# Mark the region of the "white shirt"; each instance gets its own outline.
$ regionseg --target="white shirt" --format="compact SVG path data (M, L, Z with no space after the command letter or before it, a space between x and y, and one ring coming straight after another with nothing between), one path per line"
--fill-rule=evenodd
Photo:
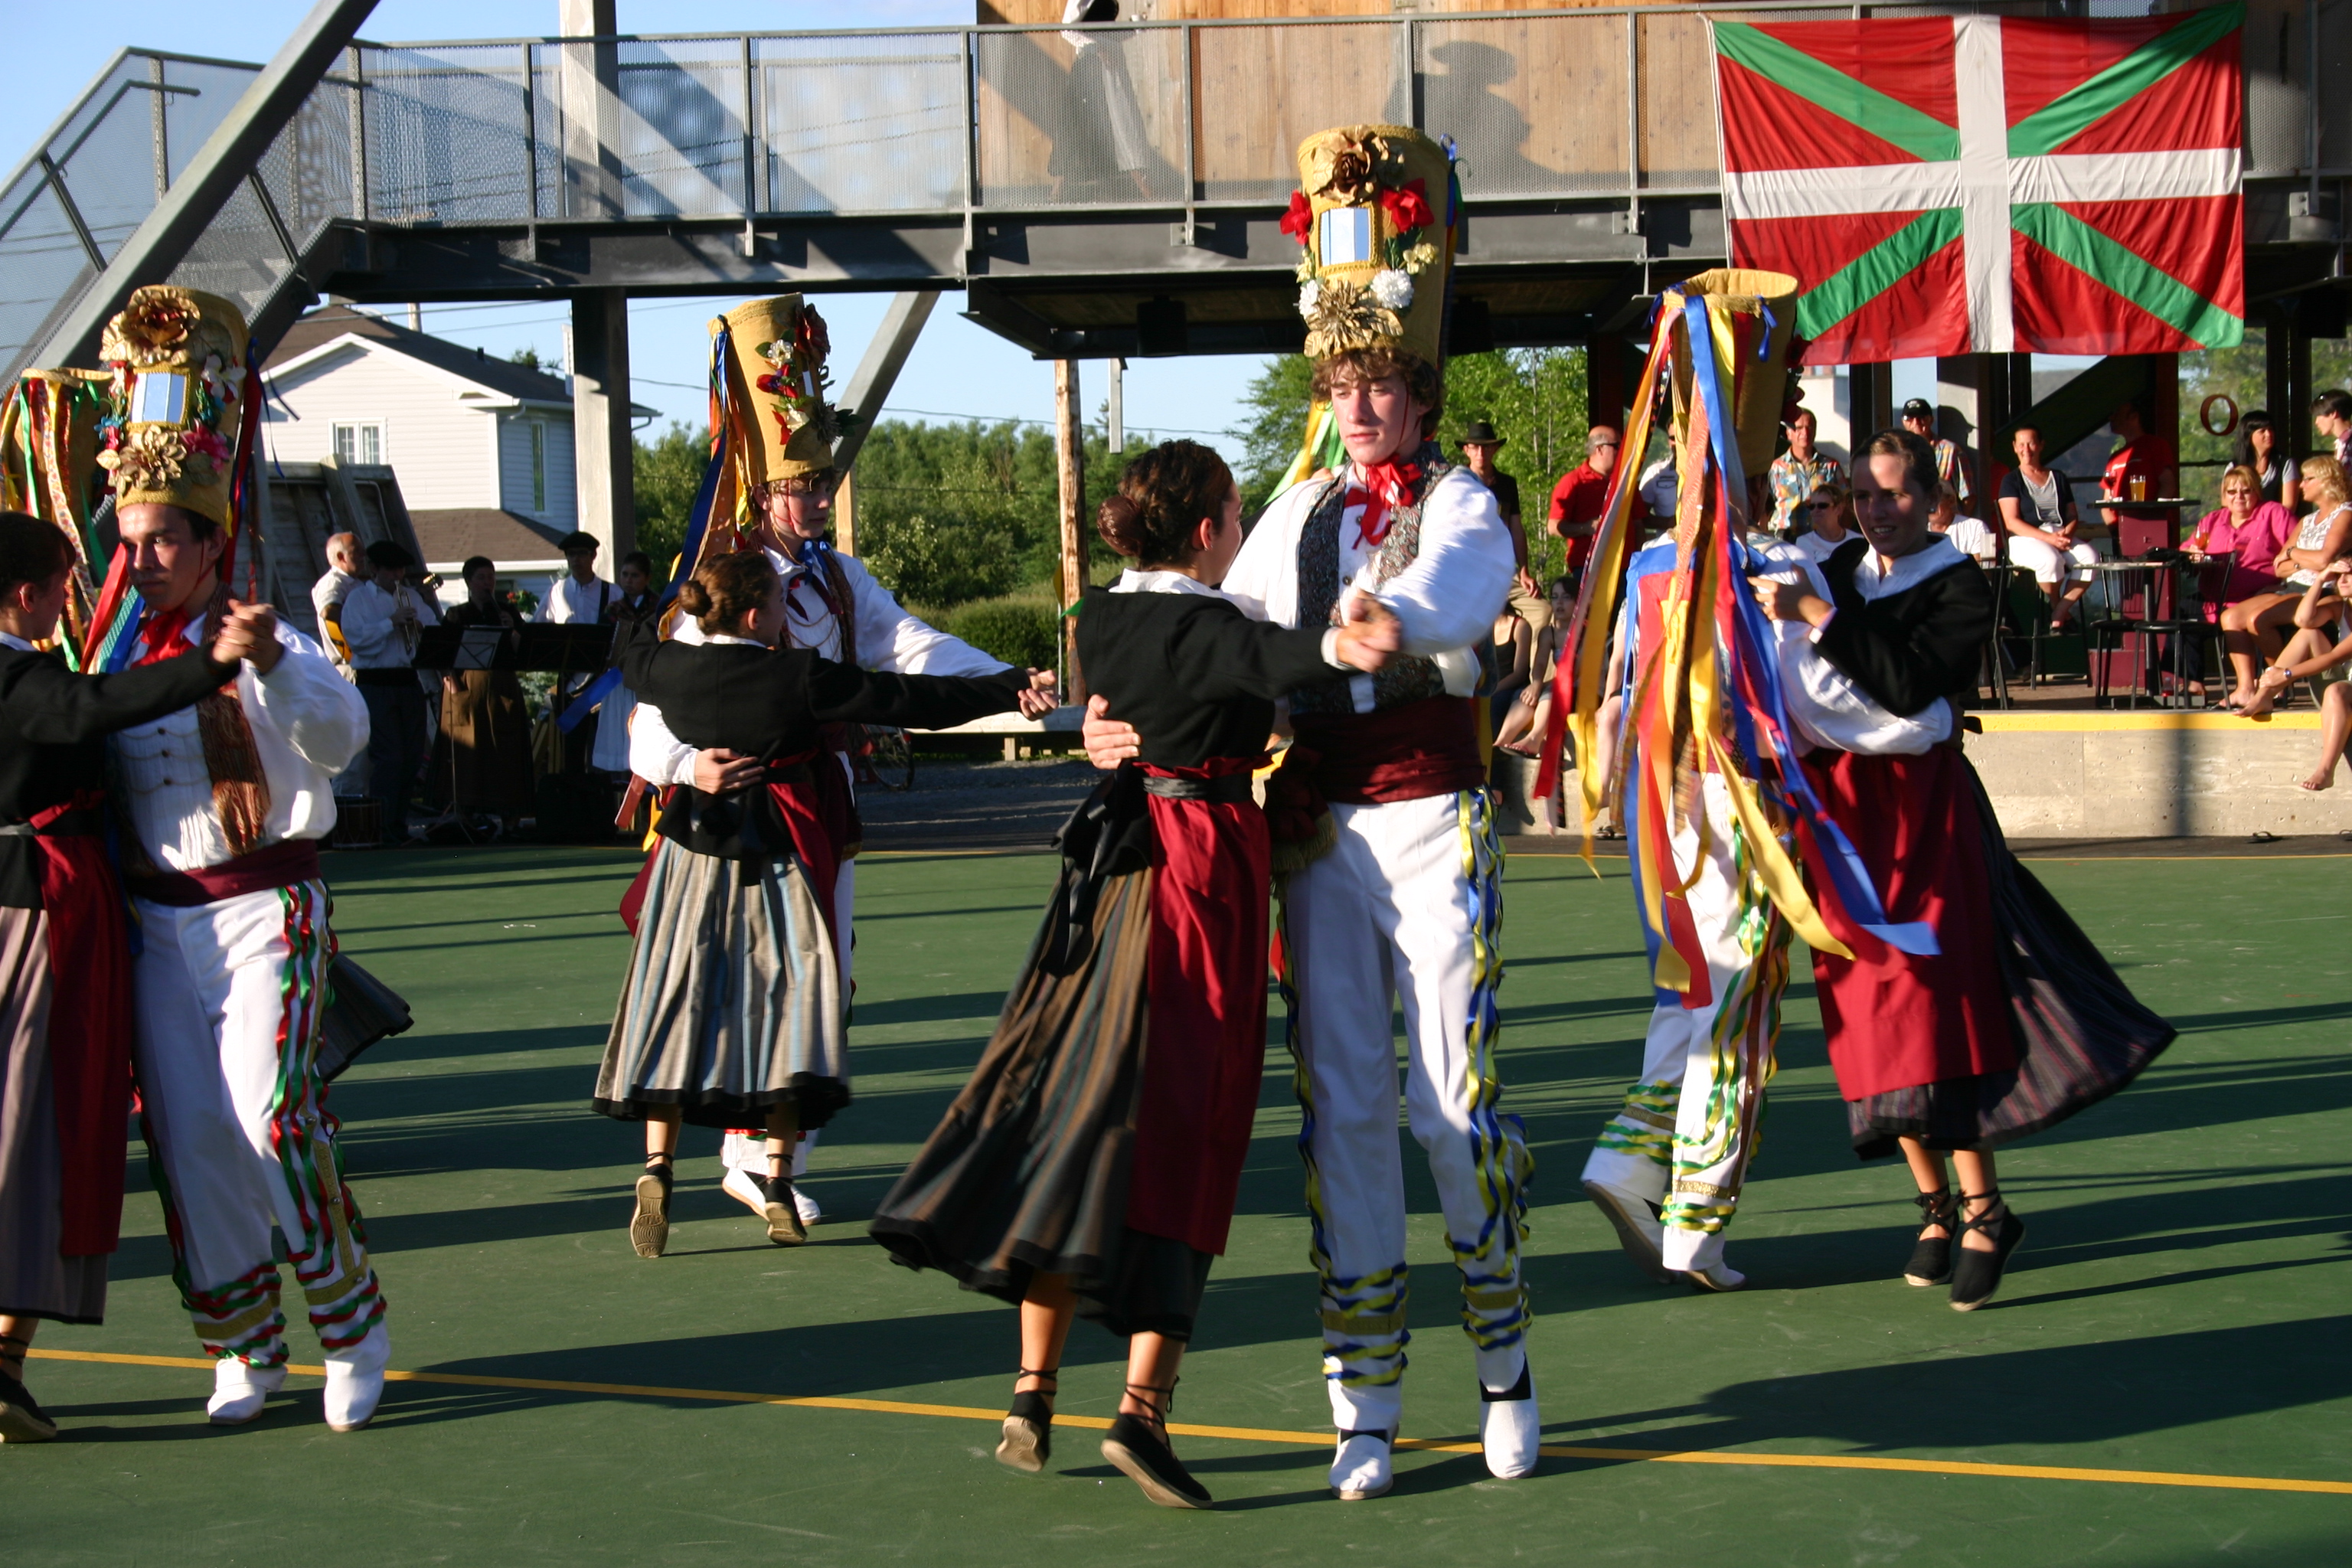
M362 580L359 575L331 567L327 574L317 580L310 592L315 613L321 626L330 618L328 611L342 603Z
M416 632L424 626L439 624L440 617L433 600L404 584L388 593L372 578L357 584L344 600L340 625L354 669L409 668L415 655ZM396 609L404 603L412 607L416 615L404 634L395 617Z
M584 585L567 574L556 579L534 616L535 623L558 625L599 622L606 605L618 596L618 590L610 583L593 575Z
M1861 536L1852 532L1843 533L1837 540L1827 540L1810 529L1790 542L1790 547L1801 554L1811 563L1817 565L1824 562L1848 542ZM1828 595L1824 592L1820 595L1826 599Z
M1010 666L908 614L859 560L835 553L849 586L857 663L866 669L890 673L974 677L1002 672ZM802 582L811 567L772 548L764 551L786 584L788 606L783 646L808 649L825 658L841 661L840 626L813 584ZM628 719L630 772L657 786L688 783L691 778L695 749L677 741L654 705L639 700ZM676 640L691 644L712 641L691 617L680 616L672 632Z
M1637 493L1654 516L1671 519L1675 514L1678 493L1678 479L1674 459L1670 455L1643 472Z
M314 643L280 621L276 631L284 653L267 678L257 675L252 662L243 663L236 682L270 799L257 848L289 839L322 838L335 824L331 778L364 749L370 733L365 701ZM110 741L132 829L151 860L163 870L184 872L222 864L232 857L215 804L194 704L150 723L117 731ZM184 635L190 644L200 642L206 630L202 619L191 623ZM147 650L143 636L133 649L134 659Z
M1980 562L1988 562L1995 558L1996 542L1993 533L1982 520L1963 516L1953 519L1944 536L1961 552Z
M1378 588L1377 596L1401 621L1402 651L1434 659L1452 695L1467 696L1475 690L1478 668L1474 646L1492 636L1492 624L1505 604L1517 566L1512 543L1492 492L1465 468L1455 468L1438 479L1423 498L1419 549L1412 563ZM1297 554L1303 528L1328 485L1299 484L1270 505L1244 544L1222 587L1224 594L1253 617L1296 628L1298 624ZM1381 550L1358 537L1361 507L1348 507L1339 525L1338 572L1343 590L1377 561ZM1373 710L1373 677L1360 674L1349 681L1355 711Z

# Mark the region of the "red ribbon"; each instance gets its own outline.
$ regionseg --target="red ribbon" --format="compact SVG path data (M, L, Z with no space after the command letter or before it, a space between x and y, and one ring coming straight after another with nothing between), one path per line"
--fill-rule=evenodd
M1349 487L1343 505L1364 508L1358 523L1360 546L1379 547L1383 542L1391 521L1391 508L1407 498L1423 473L1419 463L1412 461L1399 463L1392 460L1361 470L1365 485Z

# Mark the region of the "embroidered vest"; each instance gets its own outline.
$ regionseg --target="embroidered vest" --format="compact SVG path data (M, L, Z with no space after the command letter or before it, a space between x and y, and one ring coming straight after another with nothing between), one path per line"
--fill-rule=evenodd
M1330 479L1315 503L1299 538L1297 562L1299 626L1340 625L1339 544L1349 487L1344 473ZM1373 584L1385 584L1409 567L1417 557L1423 501L1441 479L1456 466L1444 462L1435 443L1424 443L1415 457L1422 474L1408 495L1391 507L1391 522L1375 559ZM1444 677L1433 658L1402 655L1371 676L1375 711L1444 694ZM1350 680L1330 682L1290 694L1292 713L1349 714L1354 711Z

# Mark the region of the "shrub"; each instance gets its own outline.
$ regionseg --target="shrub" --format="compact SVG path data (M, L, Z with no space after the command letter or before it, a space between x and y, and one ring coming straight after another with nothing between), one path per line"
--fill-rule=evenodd
M1054 668L1056 665L1060 617L1053 601L1020 595L967 603L945 614L940 629L1015 667Z

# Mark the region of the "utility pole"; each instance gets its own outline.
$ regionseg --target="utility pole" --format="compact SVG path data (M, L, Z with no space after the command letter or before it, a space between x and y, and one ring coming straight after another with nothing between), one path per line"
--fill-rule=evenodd
M1121 358L1115 357L1108 361L1108 375L1107 415L1107 449L1114 459L1123 455L1127 446L1123 418L1123 374L1126 362Z
M1087 693L1074 647L1075 625L1066 613L1083 592L1085 582L1081 519L1084 504L1083 456L1078 363L1075 359L1055 361L1056 421L1061 559L1059 604L1064 613L1058 640L1064 659L1061 686L1064 701L1084 702Z

